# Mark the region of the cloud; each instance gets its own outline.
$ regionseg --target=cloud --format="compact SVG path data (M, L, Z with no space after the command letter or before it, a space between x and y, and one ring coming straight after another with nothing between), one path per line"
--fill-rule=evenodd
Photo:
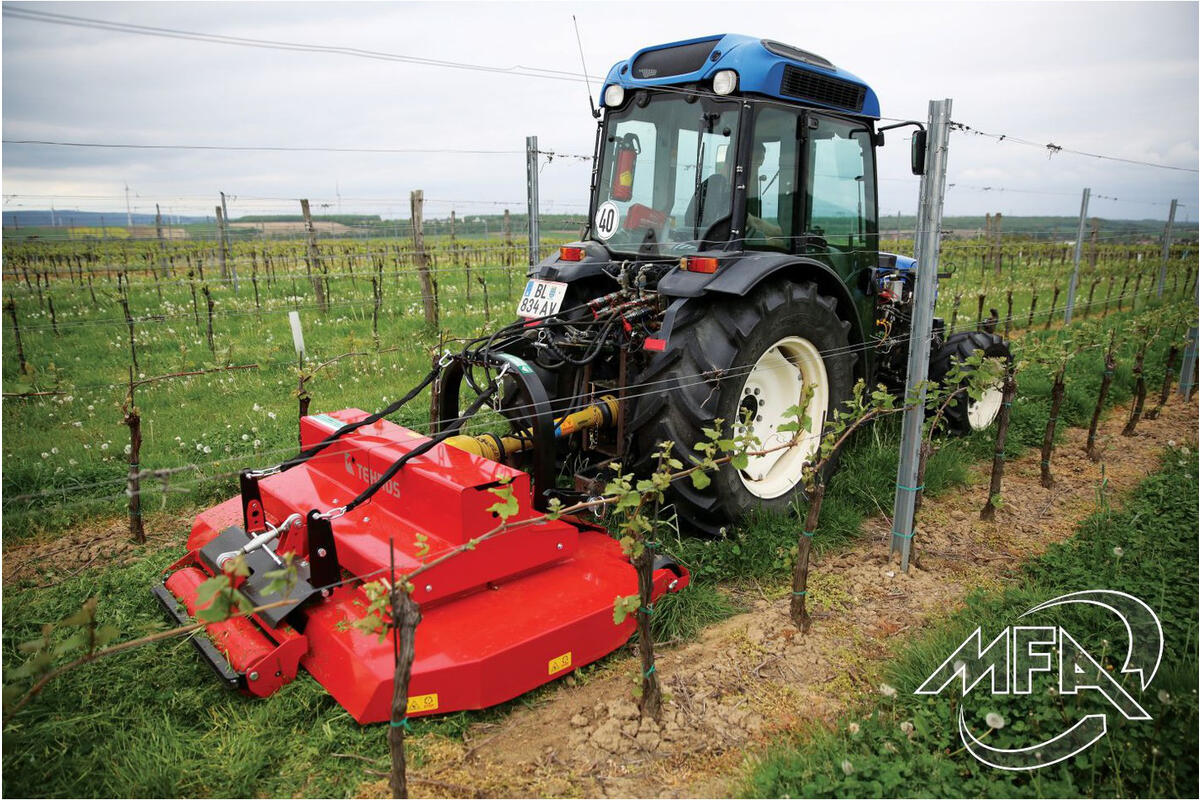
M537 134L542 149L590 154L595 130L582 82L539 79L324 54L284 52L54 25L6 16L3 28L3 138L170 144L372 146L523 150L525 135ZM1193 4L1058 3L852 4L746 2L737 5L740 32L770 36L822 54L874 85L887 116L924 118L930 97L953 97L955 119L983 129L1090 151L1197 166L1197 11ZM584 3L40 3L36 10L227 35L355 48L505 67L520 65L577 72L580 63L570 13L577 13L590 71L596 75L645 45L712 33L730 16L728 3ZM342 209L406 217L408 191L424 188L431 214L478 213L504 207L522 211L525 188L524 155L272 153L215 153L4 146L5 194L107 194L84 208L123 210L126 181L144 204L168 198L191 213L205 213L221 190L242 198L284 198L241 200L230 210L294 212L301 196L342 203ZM1101 162L955 134L949 159L951 182L993 184L1025 192L996 193L957 188L947 195L947 213L1076 214L1081 187L1118 197L1197 204L1195 175ZM880 207L885 214L915 209L918 182L908 173L906 141L894 135L880 156ZM586 207L589 168L576 160L556 159L541 172L543 211ZM1165 216L1165 207L1111 204L1115 216Z

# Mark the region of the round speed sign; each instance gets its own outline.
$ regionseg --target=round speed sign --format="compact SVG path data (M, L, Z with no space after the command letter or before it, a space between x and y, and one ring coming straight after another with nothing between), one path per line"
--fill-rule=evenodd
M606 201L598 208L594 220L594 225L597 236L603 241L610 239L617 229L620 219L620 212L616 205L610 201Z

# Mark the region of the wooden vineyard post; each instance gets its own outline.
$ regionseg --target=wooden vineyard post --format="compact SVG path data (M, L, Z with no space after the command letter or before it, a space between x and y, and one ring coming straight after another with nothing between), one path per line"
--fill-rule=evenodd
M439 328L437 297L437 287L429 268L427 255L424 248L423 229L423 190L413 190L410 196L414 259L421 282L425 321L427 327L435 331Z
M327 303L324 284L319 274L321 262L317 248L316 233L313 223L308 198L300 199L302 213L305 225L307 239L306 262L306 270L313 287L319 310L324 314L327 310Z
M228 278L228 272L225 223L222 207L219 205L215 207L218 230L218 256L221 278L224 279Z
M995 520L996 502L1000 496L1005 464L1005 447L1011 414L1012 402L1017 390L1017 383L1010 367L1003 389L1003 399L997 422L996 440L988 498L980 514L981 519L987 521Z

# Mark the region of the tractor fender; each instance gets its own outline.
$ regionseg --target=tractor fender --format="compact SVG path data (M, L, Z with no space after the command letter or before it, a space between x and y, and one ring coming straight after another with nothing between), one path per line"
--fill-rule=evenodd
M541 261L528 272L528 276L537 279L570 283L606 275L605 269L613 263L602 246L594 242L574 242L564 247L574 247L583 249L586 254L584 260L577 262L561 261L559 250Z
M839 316L851 323L850 340L852 345L863 345L866 331L855 295L840 276L827 265L813 259L774 253L756 253L746 255L725 266L714 275L674 270L662 278L658 285L658 292L670 300L659 337L669 340L671 328L689 301L720 295L745 296L761 284L771 280L812 281L822 294L835 298ZM870 358L868 353L866 358L858 360L858 369L866 368Z

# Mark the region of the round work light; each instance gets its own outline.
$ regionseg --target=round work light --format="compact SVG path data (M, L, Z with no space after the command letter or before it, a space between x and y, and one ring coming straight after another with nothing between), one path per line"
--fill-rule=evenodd
M738 76L735 70L722 70L715 73L713 80L713 91L718 95L727 95L733 92L737 86Z

